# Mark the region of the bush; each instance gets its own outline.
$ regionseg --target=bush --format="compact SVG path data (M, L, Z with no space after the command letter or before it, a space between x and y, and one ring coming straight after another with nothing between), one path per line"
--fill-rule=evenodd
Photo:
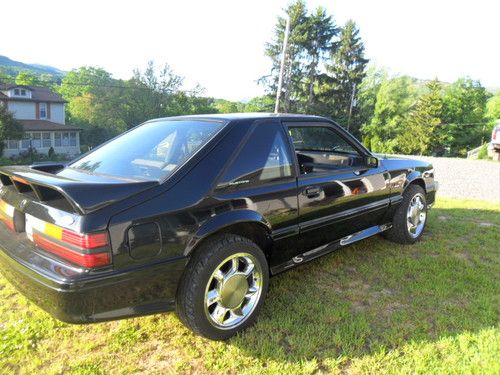
M38 151L34 148L32 148L22 152L17 156L14 156L10 158L0 158L0 166L7 165L30 165L36 162L60 162L67 161L71 159L68 155L64 154L58 154L51 148L47 154L38 153Z
M488 154L488 143L484 143L486 144L483 144L478 154L478 159L489 159Z

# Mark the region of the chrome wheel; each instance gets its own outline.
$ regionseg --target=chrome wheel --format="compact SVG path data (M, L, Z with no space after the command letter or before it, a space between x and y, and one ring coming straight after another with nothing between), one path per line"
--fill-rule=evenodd
M410 202L407 212L407 226L409 234L414 238L419 237L422 232L425 225L426 219L426 210L425 199L422 194L418 193L419 194L414 195Z
M253 255L246 253L237 253L227 258L218 265L209 279L205 292L205 313L211 324L220 329L230 329L243 323L252 313L257 305L261 295L263 283L262 269L258 261Z

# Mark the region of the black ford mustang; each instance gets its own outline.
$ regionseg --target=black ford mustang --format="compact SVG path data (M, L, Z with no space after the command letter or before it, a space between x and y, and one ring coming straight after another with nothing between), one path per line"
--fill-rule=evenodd
M319 117L295 115L236 114L156 119L139 126L66 165L54 164L0 168L0 271L23 293L40 306L61 320L74 323L87 323L154 313L176 309L181 320L194 331L212 339L226 339L253 323L266 295L270 276L380 232L388 239L401 243L413 243L421 237L426 223L427 209L434 203L436 188L432 166L419 161L376 157L333 121Z

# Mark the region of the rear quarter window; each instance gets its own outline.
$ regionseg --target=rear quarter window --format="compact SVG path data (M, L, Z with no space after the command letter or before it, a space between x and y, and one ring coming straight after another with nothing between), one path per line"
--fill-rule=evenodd
M294 177L293 168L293 163L287 139L282 127L280 123L261 123L256 125L246 142L230 165L219 182L218 188L229 188L253 186L286 180Z

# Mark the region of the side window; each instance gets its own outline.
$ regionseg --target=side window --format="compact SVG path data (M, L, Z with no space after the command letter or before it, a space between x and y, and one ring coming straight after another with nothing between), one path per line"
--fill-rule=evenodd
M331 129L326 127L318 127L309 126L305 127L290 127L290 136L291 136L296 150L309 151L314 151L335 152L357 154L359 153L346 141L339 135Z
M219 183L219 187L238 186L254 186L260 184L284 180L293 177L293 165L286 137L280 124L276 123L261 123L255 128Z
M320 173L333 173L337 170L341 170L363 165L364 159L356 149L346 140L339 134L331 128L324 126L298 126L289 126L289 134L293 142L301 174Z

